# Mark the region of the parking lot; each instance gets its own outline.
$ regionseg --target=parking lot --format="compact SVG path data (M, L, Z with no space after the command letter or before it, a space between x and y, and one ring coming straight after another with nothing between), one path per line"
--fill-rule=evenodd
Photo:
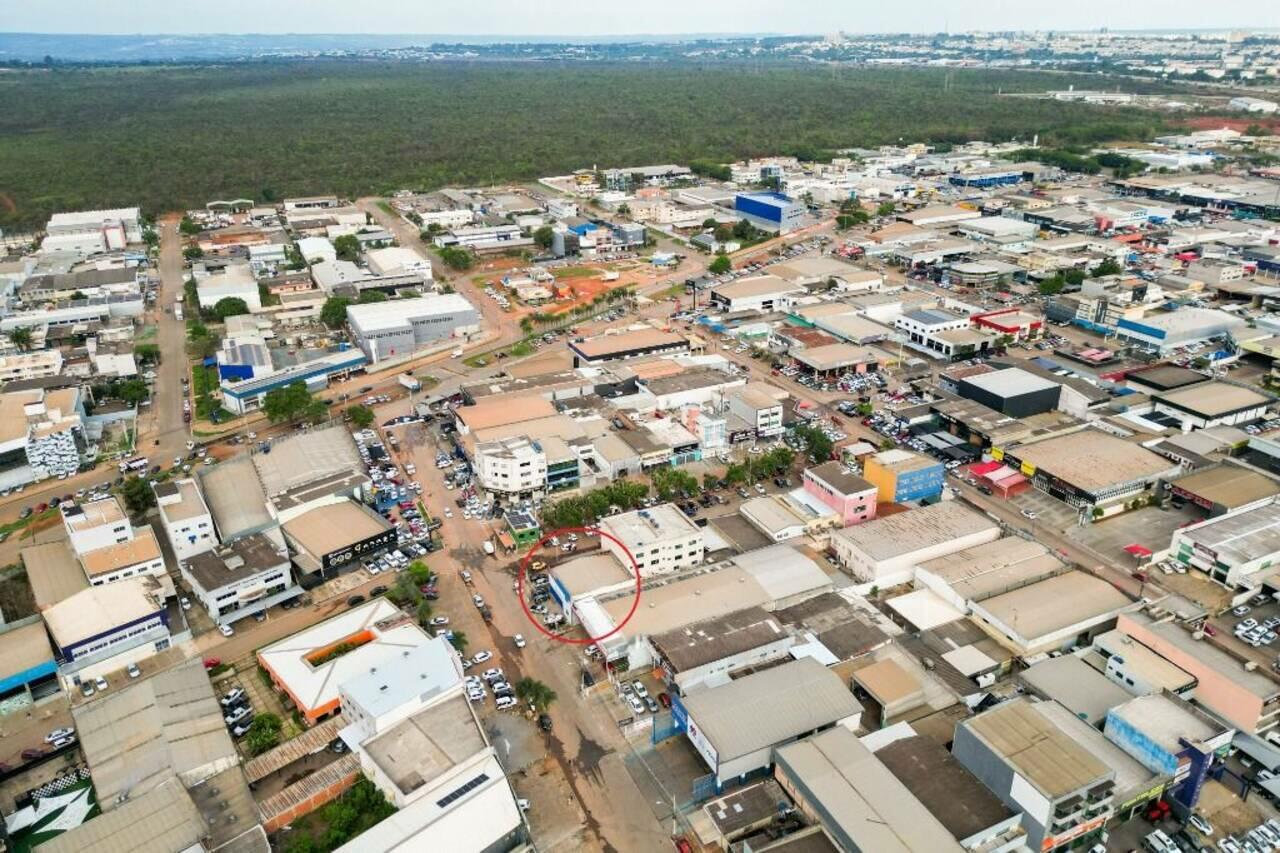
M1247 603L1210 619L1210 624L1218 631L1217 638L1220 643L1243 656L1264 666L1280 670L1277 655L1280 650L1280 606L1271 596L1260 594Z
M301 730L294 718L292 711L286 709L279 694L265 684L258 671L255 657L251 656L233 663L232 668L213 679L214 691L220 699L234 689L242 689L245 694L244 702L251 710L241 723L265 714L272 714L278 717L282 722L281 737L282 742L300 734ZM243 737L233 737L238 750L246 760L251 757Z

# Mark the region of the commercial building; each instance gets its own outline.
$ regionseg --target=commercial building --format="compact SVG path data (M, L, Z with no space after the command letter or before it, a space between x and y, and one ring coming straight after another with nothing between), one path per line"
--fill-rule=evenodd
M745 500L739 507L739 514L768 539L776 543L819 531L832 526L839 526L839 521L834 512L818 503L823 512L815 512L814 508L790 495L766 495Z
M57 662L43 623L39 618L14 625L6 625L0 635L0 700L14 707L30 707L34 700L57 691Z
M917 564L997 539L1001 528L984 515L956 501L945 501L921 508L886 516L835 532L831 535L830 544L843 568L861 582L886 587L911 580Z
M472 460L475 472L480 484L486 491L511 497L530 496L544 492L547 484L547 459L540 443L521 436L477 444Z
M59 213L52 215L45 228L46 238L41 247L44 253L59 251L72 251L87 255L124 249L128 244L142 242L141 214L138 207L128 208Z
M213 519L194 479L188 478L168 481L154 486L157 505L168 541L177 559L181 561L213 548L218 544Z
M362 557L375 554L386 549L396 542L396 529L382 517L362 504L352 500L342 500L335 503L328 503L308 509L290 518L282 524L283 533L293 553L294 561L303 572L327 574Z
M1257 586L1252 576L1271 567L1280 556L1280 499L1274 498L1263 503L1256 503L1174 531L1170 546L1170 556L1182 563L1203 572L1216 582L1232 589Z
M411 354L425 347L447 339L471 334L479 330L480 314L462 295L454 293L372 303L348 305L347 319L356 343L372 363Z
M1236 425L1248 423L1264 417L1273 400L1268 396L1243 386L1217 381L1204 383L1188 388L1152 394L1153 408L1155 412L1167 415L1181 422L1182 430L1200 429L1223 425Z
M1040 316L1017 308L1008 308L972 315L971 321L975 327L989 329L1000 335L1006 335L1017 341L1038 338L1043 330L1044 319Z
M1175 311L1147 315L1138 320L1121 317L1116 321L1114 331L1120 341L1160 354L1188 344L1207 342L1211 338L1226 335L1235 335L1245 331L1246 321L1221 310L1184 307Z
M261 409L265 396L271 391L301 382L314 392L322 390L333 380L340 381L365 368L369 361L365 353L358 349L347 348L327 353L290 366L261 373L255 368L253 378L235 382L224 379L220 385L223 407L236 414L244 414Z
M602 537L603 548L615 556L628 571L634 571L637 566L642 577L669 573L701 564L704 557L703 531L673 504L667 503L648 508L609 516L600 520L599 529L614 538Z
M928 590L960 612L967 613L972 604L1051 577L1067 570L1066 566L1044 545L1015 536L1008 536L923 562L916 568L914 582L917 587Z
M1018 697L957 724L952 750L956 758L1010 808L1021 813L1028 848L1051 852L1098 833L1113 813L1115 772L1038 710L1040 704Z
M1002 450L993 448L993 457L1026 476L1037 489L1081 510L1122 508L1123 503L1153 490L1161 479L1167 478L1178 472L1179 466L1139 445L1099 430L1087 429Z
M1138 606L1109 582L1083 571L1069 571L971 604L972 618L995 639L1015 654L1024 657L1078 645L1089 646L1094 634L1110 628L1120 613Z
M805 206L801 203L779 193L739 193L734 198L734 210L783 233L799 228L804 222Z
M1066 654L1059 657L1044 659L1017 674L1017 680L1031 694L1039 698L1058 702L1077 717L1095 728L1101 729L1111 709L1128 702L1132 697L1130 693L1076 655Z
M1195 677L1117 628L1094 637L1092 651L1102 658L1103 674L1132 695L1149 695L1167 691L1189 699L1198 681Z
M1194 503L1207 511L1210 517L1220 516L1266 500L1280 494L1280 481L1258 471L1232 462L1225 462L1202 468L1166 482L1172 502L1176 505L1183 500ZM1168 452L1162 445L1161 450Z
M59 657L59 669L64 679L72 683L140 661L171 646L170 615L155 579L148 577L133 577L102 586L90 586L45 609L43 616Z
M803 485L805 491L834 512L840 520L840 524L845 527L875 518L877 505L878 486L851 472L840 463L832 461L804 470Z
M1007 368L958 379L957 389L960 396L977 402L1010 417L1021 418L1053 410L1058 406L1062 385L1018 368Z
M863 477L869 483L876 487L879 501L898 503L936 498L941 492L944 484L945 469L942 463L932 457L895 447L867 457L864 462Z
M267 608L301 594L301 588L293 583L289 554L272 539L262 534L252 534L179 560L179 568L193 593L214 620L220 624L228 624L266 610Z
M764 438L780 435L783 430L783 405L781 401L769 393L760 384L750 383L745 386L733 389L726 395L728 412L745 422L754 432L755 437Z
M773 765L775 750L798 739L834 726L856 728L863 709L837 674L808 656L748 675L721 686L699 690L686 697L672 698L672 716L677 729L685 733L720 784Z
M1104 731L1107 738L1152 771L1172 779L1166 794L1188 811L1196 808L1202 788L1215 764L1229 751L1235 730L1197 709L1187 701L1173 694L1163 693L1136 697L1109 710Z
M257 659L274 685L288 696L310 726L341 711L340 688L347 680L368 670L379 662L433 642L409 617L383 598L376 598L258 650Z
M197 296L200 308L212 310L223 299L242 299L251 312L258 312L262 308L259 288L255 276L247 263L229 265L220 273L197 276Z
M866 853L958 853L964 849L949 830L851 731L839 726L777 749L775 777L803 815L820 824L834 840L837 850Z
M681 335L652 328L648 328L600 336L580 341L571 340L567 345L574 356L574 367L599 366L616 361L623 361L637 358L667 355L683 355L689 352L689 341Z
M774 275L762 275L742 279L713 288L710 293L711 304L716 309L730 313L753 311L764 313L785 310L790 307L795 299L807 294L807 290L802 286L794 284Z
M1239 658L1206 638L1198 638L1186 627L1169 620L1158 620L1143 612L1121 614L1117 622L1117 629L1197 679L1194 691L1195 702L1242 732L1260 735L1276 726L1280 703L1280 684L1266 674L1246 667Z
M905 733L902 737L895 733L886 743L870 744L876 759L945 827L962 847L973 853L1009 853L1022 848L1026 832L1022 829L1020 815L1007 807L938 742L922 735Z
M936 226L951 225L982 218L982 214L975 209L951 205L928 205L906 212L897 215L897 219L918 227L925 228Z
M796 642L777 619L759 607L751 607L721 617L697 622L651 637L649 641L654 653L655 665L663 671L664 680L675 688L680 695L688 695L690 691L728 683L736 672L756 667L786 657Z

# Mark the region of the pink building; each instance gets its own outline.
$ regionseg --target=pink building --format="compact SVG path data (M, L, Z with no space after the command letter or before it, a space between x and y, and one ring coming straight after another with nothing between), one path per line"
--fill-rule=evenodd
M850 473L839 462L831 461L804 471L804 488L806 492L837 513L845 527L875 518L877 506L877 487L861 477Z

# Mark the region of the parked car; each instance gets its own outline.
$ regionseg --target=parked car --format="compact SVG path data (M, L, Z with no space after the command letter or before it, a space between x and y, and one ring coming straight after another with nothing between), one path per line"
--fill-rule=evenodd
M74 728L60 728L52 731L44 737L45 743L52 744L61 739L73 736L75 732Z
M236 687L229 691L220 698L220 704L225 708L229 708L241 702L246 697L246 693L241 687Z
M224 624L219 624L218 630L223 637L230 637L234 635L234 629L230 625Z

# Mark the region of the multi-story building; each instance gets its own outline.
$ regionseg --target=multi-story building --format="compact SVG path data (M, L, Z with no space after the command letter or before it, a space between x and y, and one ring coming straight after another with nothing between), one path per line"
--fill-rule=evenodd
M167 579L163 556L153 530L148 526L133 528L117 498L107 497L81 505L62 504L62 519L69 539L91 585L98 586L137 576L150 576Z
M489 492L511 497L528 496L543 492L547 486L547 458L540 443L521 436L477 444L473 457L475 472L482 487Z
M732 389L726 396L728 411L742 420L754 431L757 437L764 438L780 435L783 430L783 403L765 391L759 385L749 384L743 387Z
M1208 575L1210 579L1231 589L1256 588L1260 583L1253 576L1268 569L1280 561L1280 545L1275 540L1275 531L1280 525L1280 499L1274 498L1262 504L1252 504L1174 531L1170 546L1171 557Z
M936 497L942 491L945 471L942 463L930 457L899 448L878 452L865 459L862 477L877 488L879 500L883 502L902 502Z
M43 252L64 251L75 251L86 255L123 249L130 243L142 242L142 231L140 209L130 208L62 213L54 214L49 220L45 229L47 235L41 246Z
M735 196L734 203L735 211L765 225L784 233L799 227L803 224L805 213L805 205L779 193L741 193Z
M13 353L0 357L0 382L5 383L22 380L53 377L61 373L63 365L62 351L55 349L23 353Z
M217 537L212 516L193 478L162 482L154 487L159 511L168 540L176 558L181 561L217 546Z
M108 585L86 587L44 610L42 614L57 651L60 672L66 682L72 684L144 659L169 647L171 642L169 609L155 579L148 577L134 577Z
M601 520L599 526L601 531L611 535L602 539L603 547L615 556L630 571L637 565L642 577L668 573L701 564L704 556L703 531L671 503L666 503L650 508L609 516Z
M843 527L872 519L876 516L878 486L850 472L839 462L831 461L806 470L803 475L804 489L824 505L836 512Z
M897 318L894 325L904 335L906 345L931 357L950 360L973 357L994 347L995 335L970 328L970 316L938 308L911 310Z
M199 552L179 561L180 572L211 617L220 624L227 624L263 611L269 607L301 594L302 589L294 584L289 553L270 538L262 534L252 534L223 545Z
M1038 703L1020 697L1000 704L985 712L960 722L956 727L952 752L960 762L1010 808L1021 813L1028 848L1048 852L1084 843L1099 834L1114 811L1115 772L1038 710Z

